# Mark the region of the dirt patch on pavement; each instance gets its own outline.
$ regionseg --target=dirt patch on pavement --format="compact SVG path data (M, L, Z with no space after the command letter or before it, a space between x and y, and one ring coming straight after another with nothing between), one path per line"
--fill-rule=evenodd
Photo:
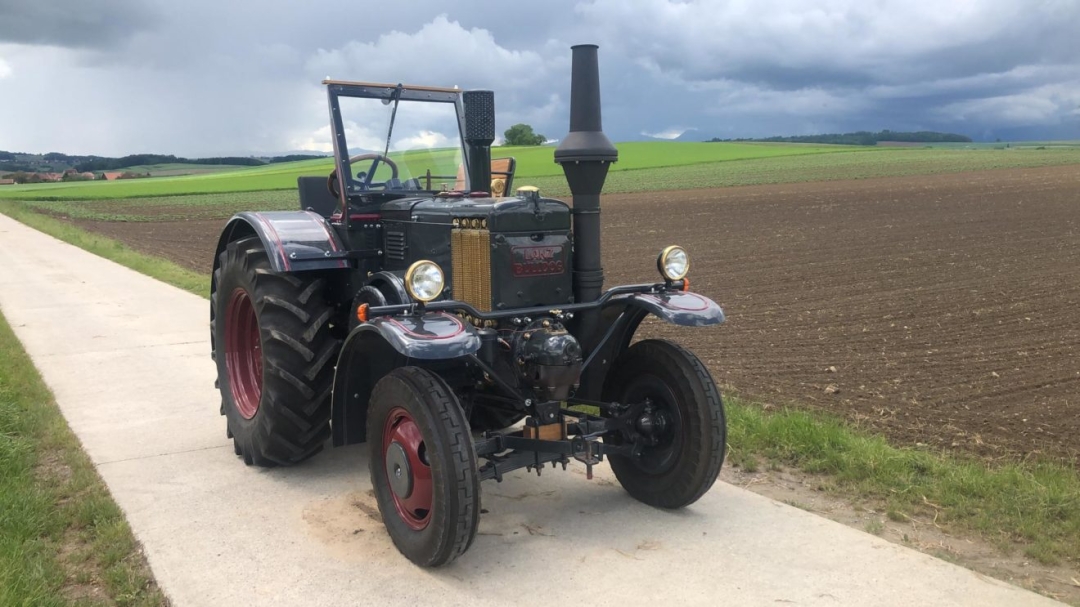
M692 289L717 299L730 317L727 324L712 330L685 330L652 322L646 333L680 340L705 360L717 379L740 394L769 405L792 405L830 411L887 435L893 442L964 450L990 457L1043 454L1075 459L1080 451L1080 416L1075 412L1080 398L1080 292L1080 166L1065 166L958 174L605 196L604 203L604 254L608 285L653 279L655 253L672 242L686 246L692 255ZM223 219L131 224L77 221L80 226L207 273Z

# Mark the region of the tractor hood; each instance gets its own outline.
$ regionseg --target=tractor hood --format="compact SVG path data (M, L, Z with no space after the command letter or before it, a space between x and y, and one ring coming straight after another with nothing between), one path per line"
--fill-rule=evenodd
M477 227L500 233L560 230L569 230L571 226L570 207L562 201L538 197L534 200L517 197L488 198L448 197L416 197L400 199L383 204L381 208L384 220L455 225L453 220L476 220L483 223L475 226L467 225L454 227Z

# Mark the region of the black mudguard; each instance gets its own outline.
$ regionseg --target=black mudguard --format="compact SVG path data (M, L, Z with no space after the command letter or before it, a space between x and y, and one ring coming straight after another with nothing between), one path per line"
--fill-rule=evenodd
M460 357L475 353L480 347L480 339L471 326L467 325L455 316L440 312L436 312L415 316L392 316L380 317L358 327L353 331L377 331L398 353L407 358L426 360L441 360Z
M332 399L332 436L334 446L363 442L366 437L366 422L368 401L376 382L393 369L409 364L411 360L429 361L451 359L475 353L480 347L480 340L473 328L454 316L439 311L416 316L396 316L378 317L353 329L342 346L336 369Z
M601 311L599 325L592 335L597 342L610 333L607 340L598 346L589 343L589 352L594 347L600 348L583 374L577 396L598 401L601 397L603 383L612 364L619 354L629 347L642 320L650 314L654 315L670 323L683 326L708 326L722 323L726 319L720 306L707 297L691 292L674 291L663 293L646 293L614 298Z
M710 299L696 293L676 291L676 292L653 294L640 294L629 296L627 306L638 306L670 323L683 326L707 326L722 323L725 319L723 312L719 305Z
M258 212L244 211L232 217L220 236L214 260L214 267L218 267L218 258L229 242L254 234L260 238L268 254L273 271L281 273L325 269L343 269L348 267L347 261L339 256L346 249L324 217L310 211L278 211Z

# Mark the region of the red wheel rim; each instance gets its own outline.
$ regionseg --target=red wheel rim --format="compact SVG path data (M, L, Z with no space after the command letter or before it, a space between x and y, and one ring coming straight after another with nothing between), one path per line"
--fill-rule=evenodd
M261 397L263 364L262 357L259 324L251 298L243 288L237 288L231 295L227 305L225 317L225 342L226 364L231 393L236 407L241 416L247 419L252 419L258 411Z
M389 414L384 430L383 450L387 480L399 517L413 530L423 530L430 522L433 500L433 484L430 463L427 457L426 445L420 430L412 416L404 408L396 407Z

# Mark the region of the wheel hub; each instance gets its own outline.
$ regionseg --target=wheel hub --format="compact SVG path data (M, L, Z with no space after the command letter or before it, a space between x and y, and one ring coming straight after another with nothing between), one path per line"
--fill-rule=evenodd
M632 427L640 444L643 448L634 460L636 466L647 474L662 474L676 464L682 448L679 438L681 433L682 421L677 401L670 387L660 378L651 374L642 374L630 382L623 395L624 402L640 402L641 410L632 421Z
M650 405L646 409L636 421L636 427L638 431L649 445L657 445L667 432L667 431L672 422L669 413L665 410L657 410Z
M424 529L430 521L433 504L433 484L431 467L427 455L426 444L419 428L411 414L403 408L395 407L388 416L383 435L383 456L387 482L390 487L396 510L401 520L414 530Z
M403 446L397 442L392 442L386 453L386 471L390 486L395 496L400 499L405 499L409 497L413 488L412 472L409 466L408 457Z
M250 297L245 289L237 288L229 297L225 313L225 348L226 366L230 390L237 410L244 419L252 419L258 411L261 398L263 374L263 364L259 323L254 306Z

